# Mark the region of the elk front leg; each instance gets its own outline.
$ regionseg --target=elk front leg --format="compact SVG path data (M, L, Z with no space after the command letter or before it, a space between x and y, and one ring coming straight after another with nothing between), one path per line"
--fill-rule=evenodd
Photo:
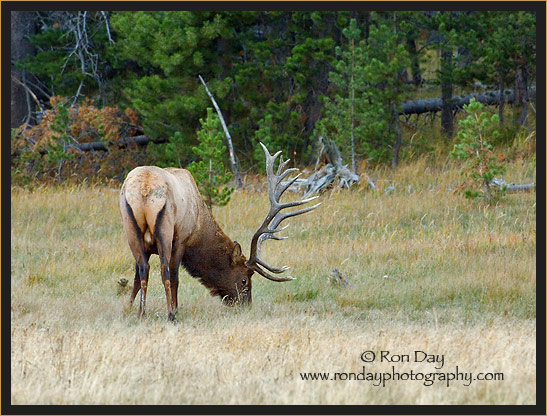
M174 317L172 297L172 292L170 272L167 264L161 263L161 269L162 279L165 290L167 304L168 316L168 321L174 321Z
M173 316L177 313L178 309L178 296L179 274L179 270L182 259L184 252L184 247L175 248L178 244L174 244L174 248L172 254L171 259L169 266L171 282L171 296Z
M171 269L171 297L172 309L173 317L174 317L178 310L178 283L179 285L178 270L179 266L178 265L173 269Z

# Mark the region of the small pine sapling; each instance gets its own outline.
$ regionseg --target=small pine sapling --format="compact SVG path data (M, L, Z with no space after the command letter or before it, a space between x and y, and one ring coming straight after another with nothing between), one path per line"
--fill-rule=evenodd
M66 148L70 140L69 132L70 132L70 124L69 110L65 104L62 103L58 105L55 118L51 126L51 130L55 133L51 135L51 140L48 145L47 161L52 164L58 164L57 175L57 180L61 183L61 173L65 161L74 159L74 155L66 152Z
M462 192L466 198L475 198L482 197L490 201L505 194L506 187L492 187L492 181L496 175L501 175L505 173L505 168L502 164L505 155L494 153L492 145L487 140L496 138L500 134L496 127L499 121L497 114L490 114L483 110L483 105L473 98L468 105L463 106L465 111L469 113L467 117L459 122L458 142L454 146L450 156L464 161L459 174L464 178L464 182L457 187L455 192Z
M197 131L197 136L199 144L197 147L192 147L192 152L200 159L193 162L187 168L192 174L197 184L201 194L209 209L212 210L212 205L222 206L226 205L229 201L234 188L225 185L232 179L232 174L226 168L224 162L224 158L226 154L226 148L223 144L223 134L221 130L220 120L211 108L207 108L207 116L206 120L200 119L201 129Z

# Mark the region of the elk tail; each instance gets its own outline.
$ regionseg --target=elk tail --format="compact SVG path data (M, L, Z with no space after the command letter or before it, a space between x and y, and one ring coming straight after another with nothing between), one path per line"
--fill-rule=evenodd
M164 215L166 210L166 204L167 206L166 202L156 216L153 231L154 236L158 242L158 243L162 244L163 242L163 236L161 232L161 226ZM149 224L149 229L151 229L150 225Z
M132 207L124 196L125 206L129 219L133 227L136 239L138 243L140 254L144 257L144 239L143 232L139 226L134 214Z

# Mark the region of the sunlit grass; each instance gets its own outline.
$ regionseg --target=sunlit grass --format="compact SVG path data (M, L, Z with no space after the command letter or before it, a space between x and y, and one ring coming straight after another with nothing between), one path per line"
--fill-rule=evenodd
M129 293L118 296L117 280L123 276L132 282L135 266L123 233L117 207L118 189L90 185L61 188L12 189L11 279L12 289L12 402L34 404L297 404L529 404L535 402L536 210L534 193L511 194L492 207L451 194L459 179L457 166L444 160L432 164L424 158L394 171L380 168L367 171L378 187L378 192L359 187L349 191L333 191L320 196L323 204L314 212L288 220L287 240L265 242L262 255L271 265L291 265L290 274L298 278L295 282L275 283L256 275L253 279L253 308L226 308L194 279L181 271L179 324L168 324L157 256L152 258L147 317L139 321L135 308L125 315L121 308ZM426 349L447 355L451 369L457 365L467 371L501 371L507 374L505 381L449 388L401 382L381 390L365 383L301 381L299 371L361 371L360 353L366 350L387 349L397 353ZM214 215L230 238L238 241L248 255L250 239L269 207L266 194L247 189L234 194L228 206L214 209ZM526 183L535 181L535 163L518 159L508 167L506 178L510 181ZM351 282L347 288L332 285L328 278L336 268ZM422 365L399 367L417 370Z

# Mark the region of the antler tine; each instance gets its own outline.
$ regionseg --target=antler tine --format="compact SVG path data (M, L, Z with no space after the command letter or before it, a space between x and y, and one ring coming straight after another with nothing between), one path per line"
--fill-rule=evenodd
M259 239L259 243L260 243L264 240L269 239L280 240L289 239L287 238L289 237L285 236L280 237L272 234L266 233L268 234L262 234ZM282 228L285 229L286 227Z
M293 172L295 172L299 170L296 168L291 168L286 170L279 175L278 174L277 180L278 185L286 176ZM289 158L288 162L290 160Z
M252 268L264 277L268 278L270 280L278 282L281 282L295 280L297 279L291 276L284 276L282 277L274 276L270 274L265 271L259 266L256 266Z
M287 159L286 161L283 161L283 158L281 154L279 165L278 168L276 175L279 176L291 159Z
M280 273L285 271L290 267L286 266L279 268L269 265L260 258L260 246L263 241L267 239L281 240L288 237L279 237L273 234L285 229L287 227L277 228L280 223L287 218L305 213L316 208L320 203L313 206L297 210L291 212L281 213L282 209L301 205L316 199L317 197L308 198L303 200L284 203L280 203L280 197L296 180L300 175L290 179L288 183L281 185L281 182L288 174L299 170L295 168L286 169L290 158L284 161L281 155L276 174L274 176L273 167L276 159L281 153L281 151L276 152L272 157L264 144L259 142L264 151L266 159L266 168L268 183L268 193L270 201L270 209L265 219L253 236L251 243L250 255L246 265L268 279L276 281L283 281L294 280L294 278L289 276L283 277L276 277L267 272Z
M301 205L314 200L318 198L318 196L316 196L306 199L297 201L293 201L285 203L279 204L280 209L288 208Z
M281 185L280 190L279 188L276 195L278 200L285 191L300 177L301 173L298 173L295 177L291 178L285 185Z
M291 267L287 266L283 266L280 268L274 267L269 265L259 257L257 257L257 264L265 268L265 269L274 273L281 273L289 269Z
M281 154L281 150L277 152L272 156L269 152L268 150L262 142L259 142L265 153L266 157L266 169L268 177L269 179L271 173L272 176L273 174L273 165L276 158Z
M320 202L310 207L302 208L302 209L280 214L278 218L277 215L274 221L276 223L275 227L276 226L280 223L287 218L288 218L308 212L316 208L322 204L322 202ZM287 227L285 227L281 229L285 229Z

